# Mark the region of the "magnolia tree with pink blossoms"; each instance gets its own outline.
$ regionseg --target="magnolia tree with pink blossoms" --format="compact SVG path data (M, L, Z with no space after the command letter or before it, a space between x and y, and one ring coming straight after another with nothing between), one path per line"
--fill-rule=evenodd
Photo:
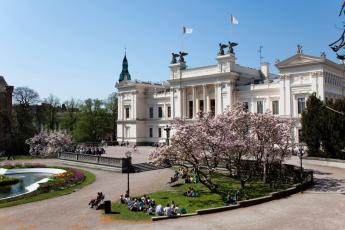
M207 186L211 191L217 192L217 187L212 180L212 175L220 163L225 164L229 172L230 176L237 178L241 181L241 188L245 186L246 181L250 180L254 173L262 175L263 181L274 180L271 173L274 165L280 165L286 158L290 157L293 150L291 138L293 124L291 120L286 119L282 119L269 113L260 114L247 112L242 105L238 104L233 107L226 109L223 113L217 116L213 116L210 114L200 114L199 119L194 122L178 119L173 122L174 134L171 138L171 145L160 147L150 155L150 159L157 164L163 163L168 161L173 164L184 165L191 165L203 184Z
M25 141L30 147L30 154L35 156L48 157L57 157L59 153L63 152L64 150L72 145L72 139L70 135L63 131L41 131L40 133L29 139Z

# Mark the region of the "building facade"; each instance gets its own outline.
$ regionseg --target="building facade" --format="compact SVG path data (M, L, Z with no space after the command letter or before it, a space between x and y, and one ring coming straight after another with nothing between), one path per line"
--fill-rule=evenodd
M12 100L13 86L9 86L6 82L3 76L0 76L0 152L6 149L7 145L7 140L8 140L11 129L11 120L12 104Z
M296 54L282 61L276 63L278 75L270 73L268 63L261 63L261 69L254 69L236 64L236 56L232 48L227 52L219 52L216 58L216 64L197 68L188 68L183 56L177 61L175 56L169 66L170 74L168 81L161 83L154 83L135 80L131 80L128 70L128 63L126 55L123 62L123 70L116 85L118 92L118 110L117 139L120 143L125 142L142 145L165 142L167 133L165 129L174 118L183 118L192 121L196 119L200 111L220 114L229 106L242 102L248 110L255 113L262 113L269 110L274 114L286 118L294 118L298 121L304 108L305 110L307 97L314 92L323 100L333 100L344 97L345 90L344 65L335 63L327 59L323 52L319 57L303 54L301 46L298 46ZM299 142L299 132L301 125L297 121L297 126L294 131L294 141Z

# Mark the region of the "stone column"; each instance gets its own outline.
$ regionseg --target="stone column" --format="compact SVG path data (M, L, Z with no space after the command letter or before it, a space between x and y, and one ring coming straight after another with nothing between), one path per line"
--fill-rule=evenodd
M207 101L206 96L206 88L207 90L206 85L203 85L203 104L204 102L203 108L203 112L206 113L207 112L206 105L206 104L210 104L209 103L205 101Z
M233 91L234 85L232 83L231 81L228 86L228 95L229 93L228 98L229 102L228 100L228 105L231 107L233 104Z
M217 93L218 89L217 91L217 84L218 83L214 84L214 92L215 106L215 115L218 114L218 108L219 110L218 106L219 108L218 104L218 100L219 100Z
M171 105L170 105L171 107L171 117L172 119L175 118L175 90L174 88L170 89L172 90L171 93L172 97L171 95L171 101L170 99Z
M193 114L192 118L195 119L196 117L196 100L195 93L196 89L194 85L192 88L192 98L193 104L193 108L192 112L193 110Z

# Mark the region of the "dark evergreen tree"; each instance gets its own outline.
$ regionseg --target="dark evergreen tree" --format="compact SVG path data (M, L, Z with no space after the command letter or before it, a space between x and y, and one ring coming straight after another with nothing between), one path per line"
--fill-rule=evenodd
M301 118L302 126L302 139L306 144L308 148L308 152L309 156L320 156L321 136L321 119L323 112L323 104L321 100L317 98L314 92L308 99L306 103L306 110L302 114L302 120Z

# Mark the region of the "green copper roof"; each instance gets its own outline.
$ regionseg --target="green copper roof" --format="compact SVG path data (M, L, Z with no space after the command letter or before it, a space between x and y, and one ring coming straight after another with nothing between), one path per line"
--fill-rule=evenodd
M131 80L131 77L128 70L128 62L126 56L126 54L125 54L122 65L122 71L119 78L119 82L120 82L124 80Z

